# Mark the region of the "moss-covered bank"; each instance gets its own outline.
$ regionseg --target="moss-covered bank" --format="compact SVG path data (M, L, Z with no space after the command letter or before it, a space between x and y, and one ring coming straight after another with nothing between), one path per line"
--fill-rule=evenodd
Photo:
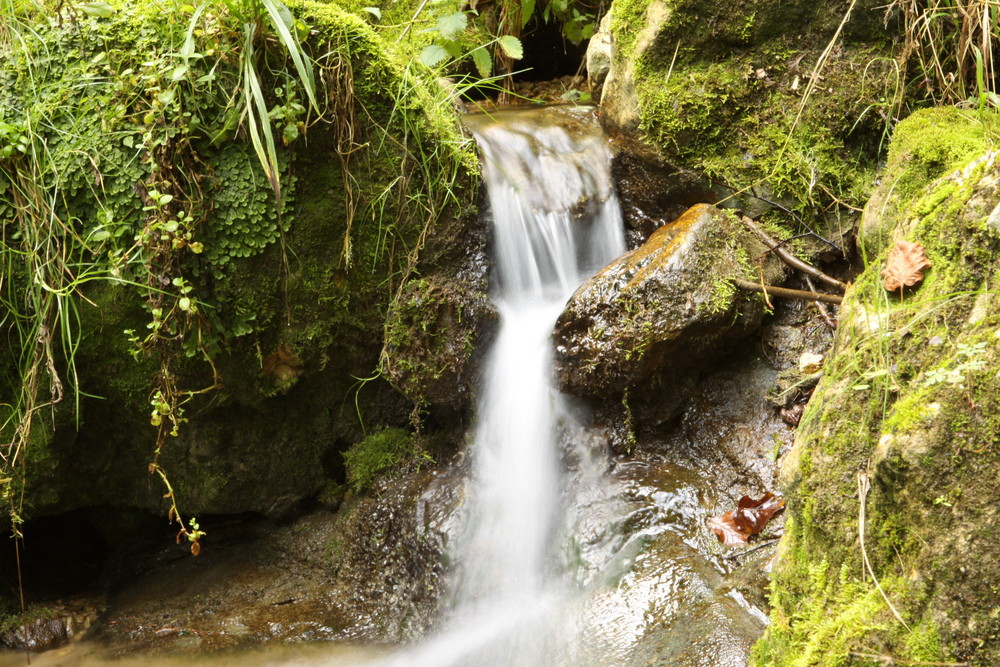
M799 427L794 448L783 463L782 476L789 516L772 582L773 622L754 653L756 665L813 665L876 664L889 658L923 664L957 660L983 666L1000 663L1000 590L997 577L1000 548L995 472L1000 461L1000 375L1000 317L996 289L1000 274L1000 165L988 142L996 115L937 109L918 113L899 125L874 202L893 202L868 208L865 228L872 231L866 268L847 295L833 353ZM880 236L889 229L892 239L921 242L933 266L921 284L900 294L885 292L880 275L889 248ZM961 170L928 183L965 160Z
M23 24L10 23L0 75L0 209L4 216L2 296L11 313L3 323L9 343L2 354L4 440L17 442L26 404L41 405L58 375L63 393L54 408L34 413L24 477L16 473L4 492L34 515L97 505L129 506L166 511L163 488L146 476L161 431L162 452L157 459L185 512L282 512L344 475L339 453L363 437L363 428L408 424L410 404L382 379L360 384L378 368L385 318L394 293L426 266L461 265L475 219L476 157L458 124L448 93L389 31L375 31L362 8L303 1L288 2L303 49L315 59L317 106L312 112L295 66L263 19L256 37L244 37L250 21L213 4L204 9L123 2L93 11L69 11L49 17L22 16ZM248 67L255 72L274 132L281 185L280 206L254 148L240 95L251 83ZM34 251L52 266L51 302L24 257ZM34 367L40 380L25 394L27 371ZM36 346L38 328L56 335Z

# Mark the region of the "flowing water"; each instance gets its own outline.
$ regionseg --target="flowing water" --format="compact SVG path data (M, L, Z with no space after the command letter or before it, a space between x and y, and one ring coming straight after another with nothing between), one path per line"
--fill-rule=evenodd
M550 110L529 115L513 112L471 118L469 123L481 150L494 227L493 299L501 315L500 333L487 361L471 454L474 464L465 534L459 547L457 580L450 625L434 642L400 659L402 665L552 665L561 651L560 609L569 603L574 588L565 559L566 546L573 538L563 519L577 501L562 471L560 437L575 417L552 385L551 330L566 301L583 279L625 251L620 209L612 186L606 145L590 110Z

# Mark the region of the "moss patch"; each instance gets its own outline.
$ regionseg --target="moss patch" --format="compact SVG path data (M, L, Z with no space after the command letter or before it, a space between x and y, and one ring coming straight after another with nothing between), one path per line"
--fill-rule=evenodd
M391 473L417 456L418 452L413 435L406 430L395 428L378 431L352 446L343 453L344 460L347 471L347 480L353 490L360 492L370 491L376 479Z

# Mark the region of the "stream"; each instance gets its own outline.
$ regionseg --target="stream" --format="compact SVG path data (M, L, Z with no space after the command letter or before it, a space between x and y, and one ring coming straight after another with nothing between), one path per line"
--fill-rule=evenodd
M611 456L606 431L593 425L586 409L553 387L551 330L565 302L587 277L625 250L622 219L609 169L610 153L592 109L553 107L470 116L467 123L480 145L494 226L492 298L501 315L501 329L487 360L471 442L465 456L412 480L422 512L418 528L445 544L443 582L436 614L416 636L380 642L376 623L361 625L295 616L309 631L283 637L302 644L269 649L230 643L221 646L251 650L198 656L208 664L386 665L396 667L667 665L717 667L745 666L750 648L767 623L763 591L769 549L735 561L704 526L705 518L730 508L742 493L759 493L775 481L770 450L790 443L790 430L761 406L761 397L773 385L774 371L753 351L705 379L672 432L646 438L628 457ZM261 638L297 605L256 600L252 594L207 612L203 601L233 595L242 585L296 590L286 577L304 583L300 598L319 608L329 603L322 576L307 577L325 560L285 555L266 559L252 543L210 549L199 561L217 569L193 591L179 583L195 576L200 563L190 558L144 576L110 600L103 640L112 653L90 639L35 657L35 665L142 664L191 664L183 658L142 656L133 663L128 641L142 634L115 631L127 623L192 627L190 646L156 644L157 651L214 647L203 638L232 632L235 617L251 638ZM306 550L313 528L282 533L267 549ZM338 525L331 512L305 519L332 533ZM251 620L262 609L271 615L259 631ZM23 664L23 655L6 654L0 665ZM385 613L408 614L391 599ZM377 502L389 506L396 502L389 494Z

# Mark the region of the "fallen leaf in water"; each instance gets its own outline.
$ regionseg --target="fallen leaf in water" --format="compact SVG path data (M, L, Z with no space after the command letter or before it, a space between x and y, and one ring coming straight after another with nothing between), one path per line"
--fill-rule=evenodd
M930 267L931 263L925 254L923 246L919 243L904 241L898 241L888 255L885 268L880 274L885 277L884 288L889 291L896 291L905 286L911 286L923 280L923 270Z
M804 412L805 403L798 403L788 408L784 408L780 410L780 418L787 424L794 427L798 425Z
M730 545L746 543L749 537L761 532L771 518L784 508L784 500L768 492L757 501L745 495L740 499L737 509L719 516L708 518L708 525L715 532L721 543Z

